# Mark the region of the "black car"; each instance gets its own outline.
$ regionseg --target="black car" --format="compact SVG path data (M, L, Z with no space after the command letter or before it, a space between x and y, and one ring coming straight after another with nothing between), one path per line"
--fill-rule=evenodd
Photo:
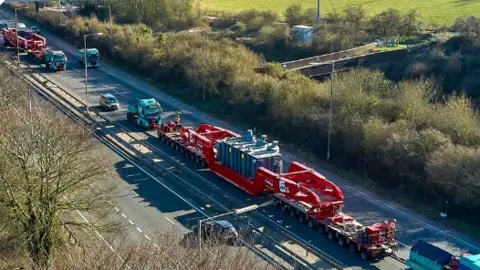
M229 244L235 244L238 242L239 234L234 226L229 222L225 220L213 221L208 221L202 224L201 229L202 230L201 235L203 240L210 239L214 240L218 240L222 242L224 241ZM191 229L195 234L199 234L198 225Z

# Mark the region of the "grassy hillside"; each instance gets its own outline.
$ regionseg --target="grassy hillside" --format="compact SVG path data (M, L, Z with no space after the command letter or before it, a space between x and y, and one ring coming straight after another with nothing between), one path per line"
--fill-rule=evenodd
M431 0L427 1L407 0L321 0L321 12L325 13L329 13L335 10L339 12L352 5L362 5L369 14L374 14L385 9L394 8L404 11L415 9L420 13L423 20L428 23L452 24L458 16L475 15L480 14L480 1L474 0ZM219 10L233 12L254 8L261 10L273 10L283 15L284 10L290 5L294 3L300 3L306 8L316 8L317 0L264 0L260 1L256 0L200 0L200 6L205 9L210 10Z

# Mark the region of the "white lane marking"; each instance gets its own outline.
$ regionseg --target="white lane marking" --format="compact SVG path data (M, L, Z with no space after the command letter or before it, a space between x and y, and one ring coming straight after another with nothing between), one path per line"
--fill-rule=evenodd
M111 205L112 205L114 204L110 201L106 201Z
M164 216L166 220L167 219L171 224L176 224L166 216Z
M136 192L132 190L131 192L136 196L139 197L139 196Z
M125 218L127 218L125 214L123 213L120 214Z
M145 235L144 234L145 238L148 238L146 239L151 240L151 238L149 236Z
M370 199L375 202L380 203L389 208L399 213L408 217L408 218L413 220L433 230L458 241L468 246L477 250L480 250L480 247L478 247L467 242L459 238L440 229L423 221L416 218L382 201L378 200L363 192L359 191L348 185L344 185L348 188L349 188L365 197Z
M120 211L117 207L114 207L114 208L117 212Z
M142 230L140 228L136 227L137 230L141 233L142 233Z
M130 220L127 221L132 225L134 225L134 223Z
M122 263L126 262L124 260L115 250L106 240L97 230L94 230L95 232L103 241L109 248L122 262ZM82 218L87 224L91 224L90 223L82 213L78 210L75 211L82 217ZM128 269L130 269L132 268L127 264L126 265Z

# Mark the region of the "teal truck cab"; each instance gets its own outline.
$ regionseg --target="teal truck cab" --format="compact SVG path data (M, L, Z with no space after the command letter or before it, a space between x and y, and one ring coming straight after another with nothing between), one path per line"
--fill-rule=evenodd
M87 67L93 67L95 68L99 66L100 65L99 56L99 52L97 49L93 48L90 48L86 50L86 57ZM81 65L85 65L84 58L85 56L84 49L81 49L77 51L77 57Z
M158 102L153 98L148 99L138 99L135 101L128 104L127 111L127 120L131 121L145 129L154 128L161 124L161 113L163 112L162 108Z
M63 51L49 51L49 52L45 54L45 61L46 65L50 70L55 71L61 71L66 70L67 64L67 58Z

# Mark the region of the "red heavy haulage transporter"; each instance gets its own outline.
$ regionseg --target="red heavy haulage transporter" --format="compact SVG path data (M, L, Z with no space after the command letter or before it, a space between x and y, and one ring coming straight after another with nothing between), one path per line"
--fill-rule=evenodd
M18 30L18 46L24 50L31 51L40 50L46 48L47 42L46 38L35 33L31 31L25 30ZM15 28L3 28L2 31L6 41L12 46L16 47L17 43L17 36Z
M64 51L55 51L47 46L47 41L45 37L41 36L33 31L31 30L25 29L23 30L18 30L18 47L22 50L26 51L32 55L40 61L40 63L45 64L52 71L62 71L66 69L67 62L67 58L63 52ZM9 27L1 29L6 41L9 45L13 47L17 47L17 33L15 28L9 28Z
M201 124L197 128L189 127L184 127L178 122L170 122L163 124L156 129L158 138L210 169L214 173L252 195L257 196L264 193L271 193L274 198L274 204L293 217L297 217L302 222L321 233L326 233L329 239L338 241L341 246L347 246L351 252L359 252L363 259L376 259L395 254L398 246L395 235L396 225L396 220L365 226L359 223L353 218L341 212L344 205L344 196L341 189L316 171L297 162L292 162L287 172L283 173L281 154L279 150L278 141L268 143L264 134L260 139L256 139L251 130L243 137L231 131L207 124Z

